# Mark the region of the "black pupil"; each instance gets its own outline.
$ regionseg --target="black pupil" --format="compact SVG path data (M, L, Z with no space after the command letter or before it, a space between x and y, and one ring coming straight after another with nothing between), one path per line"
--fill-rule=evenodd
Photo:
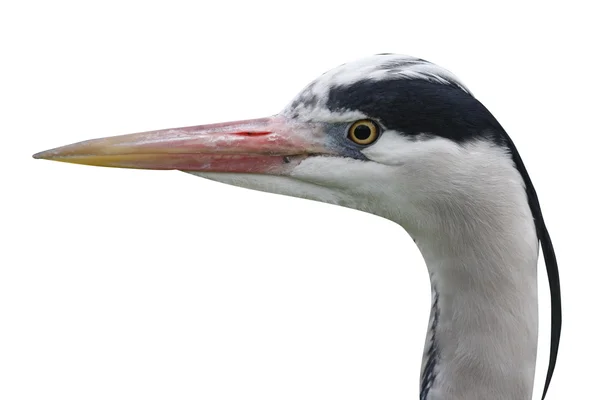
M368 139L371 135L372 134L371 129L368 125L364 124L363 124L356 126L354 130L354 136L359 140L363 141Z

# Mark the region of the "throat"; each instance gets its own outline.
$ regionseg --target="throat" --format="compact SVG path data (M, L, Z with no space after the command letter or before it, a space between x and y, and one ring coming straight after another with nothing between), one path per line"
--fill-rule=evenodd
M475 226L436 239L416 240L426 262L430 274L432 291L432 307L421 372L421 400L523 400L532 399L537 343L537 239L532 217L522 216Z

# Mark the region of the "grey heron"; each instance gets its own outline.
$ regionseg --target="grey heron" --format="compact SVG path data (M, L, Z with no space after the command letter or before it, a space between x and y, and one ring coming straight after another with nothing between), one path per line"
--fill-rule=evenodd
M397 222L411 235L425 259L431 280L432 306L421 371L420 400L524 400L532 397L538 339L537 267L539 243L544 253L551 292L552 320L550 359L542 399L546 395L556 362L561 326L560 286L556 258L533 185L515 145L495 118L452 73L422 59L391 54L379 54L336 67L310 83L280 113L266 118L162 130L90 140L38 153L35 158L109 167L181 170L206 178L243 187L325 202L365 211Z

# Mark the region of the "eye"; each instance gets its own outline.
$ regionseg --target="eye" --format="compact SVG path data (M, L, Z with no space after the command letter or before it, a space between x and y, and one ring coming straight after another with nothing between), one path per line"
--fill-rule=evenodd
M372 120L365 119L354 122L349 128L348 131L348 138L357 144L362 145L368 145L374 142L378 137L380 133L380 129L378 125Z

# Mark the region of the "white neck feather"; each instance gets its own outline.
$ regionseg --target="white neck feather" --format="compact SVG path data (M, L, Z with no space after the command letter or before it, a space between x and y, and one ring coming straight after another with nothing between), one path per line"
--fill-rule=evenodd
M500 158L493 161L493 173L482 166L480 174L470 173L469 190L473 191L453 203L439 202L430 204L428 226L408 227L426 262L430 275L433 295L432 309L422 368L421 400L529 400L532 396L536 357L538 329L537 306L537 275L538 243L533 219L520 176L511 163L502 164Z
M531 399L534 377L537 341L537 250L530 239L534 227L531 220L516 221L503 226L499 236L491 237L487 229L459 232L442 243L420 238L415 239L426 261L430 273L434 302L422 369L423 377L422 398L428 400L479 400L483 399L514 400Z

